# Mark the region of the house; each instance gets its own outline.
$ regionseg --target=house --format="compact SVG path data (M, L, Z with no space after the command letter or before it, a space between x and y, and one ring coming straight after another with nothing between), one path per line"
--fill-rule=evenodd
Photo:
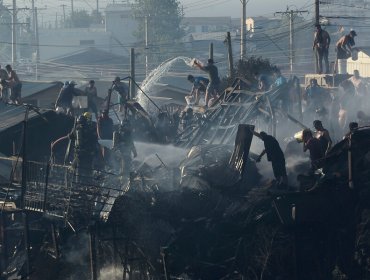
M43 161L50 156L50 143L70 132L73 126L74 119L63 114L59 114L52 110L41 110L37 113L31 109L28 115L26 144L28 159L36 161ZM23 123L26 113L26 108L22 106L8 106L0 110L0 119L2 120L0 123L0 153L6 156L10 156L19 152L21 148L23 127Z
M256 29L269 29L277 27L281 24L281 19L275 18L270 18L259 16L261 17L251 17L246 19L246 28L248 32L255 32Z
M218 32L226 32L231 30L232 25L231 21L231 17L184 17L181 23L182 27L185 29L186 33L197 33Z
M359 47L360 51L358 53L358 58L355 62L351 57L347 61L347 73L352 75L354 70L358 70L361 76L369 78L370 76L370 47Z
M113 52L113 46L115 44L110 33L105 30L103 24L101 27L93 28L76 28L40 29L39 32L39 53L41 61L49 60L58 57L83 50L89 47L95 47L108 52Z
M130 46L132 46L138 41L134 35L134 31L136 31L138 26L137 20L133 16L131 4L108 4L105 10L105 31L110 33L112 37L114 44L118 46L112 51L115 53L119 52L120 53L126 52L127 56L130 52Z
M22 98L23 102L31 104L40 107L45 108L49 108L49 109L53 108L58 95L60 90L62 86L62 82L51 82L29 81L22 81Z

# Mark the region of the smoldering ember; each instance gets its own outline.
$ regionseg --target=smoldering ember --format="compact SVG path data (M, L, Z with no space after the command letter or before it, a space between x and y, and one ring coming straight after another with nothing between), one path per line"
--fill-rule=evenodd
M70 19L56 20L54 33L74 35L80 42L79 52L58 53L58 45L37 42L53 27L44 28L37 21L37 9L32 9L32 24L25 27L19 22L21 15L0 1L0 13L13 12L13 40L7 45L1 41L0 163L0 279L82 280L131 279L192 279L309 280L370 279L370 79L369 49L366 45L366 29L348 29L354 20L339 26L341 1L313 2L311 6L279 12L280 19L245 18L247 1L242 0L243 14L241 30L221 29L217 17L185 18L177 0L166 1L167 8L160 8L148 0L145 4L155 6L159 13L173 5L181 28L172 34L173 17L166 19L168 34L162 30L156 16L140 16L140 3L107 5L104 17L98 10L90 16L99 18L84 29L81 12L72 12ZM131 22L137 22L138 33L147 38L130 44L128 58L90 46L96 42L85 36L109 36L122 49L126 41L109 28L120 22L116 32L131 28ZM368 10L369 1L349 1L347 10L360 6ZM20 60L28 56L24 46L38 47L29 63ZM309 47L301 58L299 46L301 38ZM6 24L0 28L1 36L7 39ZM202 24L202 40L194 31ZM303 13L315 9L315 19ZM329 11L337 13L332 17L322 15ZM29 45L24 32L34 39ZM262 51L267 45L272 52Z

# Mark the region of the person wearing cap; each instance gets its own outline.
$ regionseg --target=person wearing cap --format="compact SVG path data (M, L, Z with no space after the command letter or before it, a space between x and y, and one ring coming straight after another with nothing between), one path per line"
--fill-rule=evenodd
M205 67L197 61L194 61L194 65L200 69L208 73L209 78L209 82L206 91L205 102L207 107L208 106L212 104L208 104L212 97L214 100L217 96L219 91L220 79L218 73L218 69L214 64L214 63L213 59L208 59L208 63Z
M316 73L321 74L323 73L322 61L324 58L326 72L324 73L329 73L329 62L328 58L329 52L329 48L331 40L329 33L321 28L321 25L317 24L316 26L315 24L316 30L316 31L314 35L313 48L314 52L315 50L316 66Z
M112 88L112 92L113 91L117 93L119 98L119 110L121 113L126 106L126 104L129 98L129 89L127 85L121 81L120 77L116 76L113 82Z
M349 32L349 34L343 36L337 41L336 46L336 53L337 53L335 65L335 70L337 70L338 63L338 59L347 59L351 56L355 42L354 37L358 34L353 30Z
M98 119L98 112L96 102L97 104L97 90L95 86L95 82L94 80L90 80L88 85L85 89L85 95L87 96L88 104L88 108L89 112L91 110L95 115L96 119Z
M256 133L258 132L253 131L253 134L264 142L264 149L261 153L256 160L256 162L260 162L262 157L266 154L267 156L267 160L271 162L274 175L277 183L277 187L287 186L288 181L287 176L286 167L286 163L284 154L278 142L275 137L264 132Z

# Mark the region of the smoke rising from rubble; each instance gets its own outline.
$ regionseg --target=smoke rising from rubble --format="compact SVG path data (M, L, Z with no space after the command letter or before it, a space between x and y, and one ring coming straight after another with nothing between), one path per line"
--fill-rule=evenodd
M104 267L100 270L100 271L98 280L117 280L122 279L123 271L123 270L122 266L117 265L117 267L115 267L112 265Z
M140 162L145 162L151 166L158 166L162 164L156 156L156 153L166 165L171 168L178 167L181 161L185 159L188 151L185 149L179 148L172 145L163 145L153 144L141 142L134 142L137 149L138 153L136 160Z

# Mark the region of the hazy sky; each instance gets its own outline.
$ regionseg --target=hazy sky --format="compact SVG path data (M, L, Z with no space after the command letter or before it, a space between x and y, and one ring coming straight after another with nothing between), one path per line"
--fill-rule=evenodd
M207 17L216 16L231 16L236 18L241 17L241 6L242 8L241 0L180 0L180 1L184 8L185 16L203 16ZM272 16L275 11L285 11L288 5L290 9L303 9L308 10L313 13L314 0L247 0L247 16L256 16L261 15ZM71 5L71 1L74 1L74 9L82 9L91 10L96 9L97 0L35 0L35 4L39 9L40 18L55 18L55 16L62 17L62 5L66 5L65 10L66 14L70 13ZM17 0L17 6L22 8L25 7L31 7L31 0ZM98 0L100 9L103 9L107 3L112 3L114 0L102 0ZM12 5L12 0L3 0L4 4L8 5ZM125 2L126 1L115 0L115 3ZM21 13L27 13L27 11L21 11Z

